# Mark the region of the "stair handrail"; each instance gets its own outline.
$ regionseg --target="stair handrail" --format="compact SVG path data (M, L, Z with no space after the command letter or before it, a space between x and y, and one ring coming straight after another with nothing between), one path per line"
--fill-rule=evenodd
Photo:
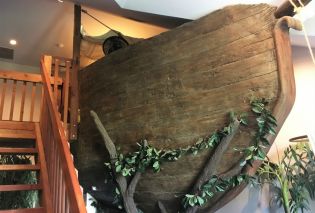
M59 141L58 145L60 149L60 153L63 160L61 163L66 182L67 192L69 195L71 212L80 213L86 213L86 210L82 192L80 186L78 179L69 147L67 138L62 123L58 114L58 110L56 105L56 101L52 91L51 85L48 83L50 78L50 73L48 72L49 68L46 66L51 66L51 56L43 55L40 62L44 93L44 98L47 102L48 107L48 111L50 114L54 131L57 131L57 141Z

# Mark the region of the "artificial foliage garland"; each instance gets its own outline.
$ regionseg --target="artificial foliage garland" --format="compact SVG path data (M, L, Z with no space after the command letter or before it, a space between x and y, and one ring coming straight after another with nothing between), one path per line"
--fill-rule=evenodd
M113 164L109 163L104 163L108 168L125 177L133 176L137 172L143 173L147 168L151 168L155 172L159 172L163 163L166 162L177 161L183 156L189 154L195 155L204 150L215 148L221 141L225 137L231 133L234 121L237 120L241 125L248 126L247 114L241 113L238 117L233 111L230 115L230 123L226 126L216 131L206 138L200 139L194 144L185 148L159 150L149 145L145 139L140 143L138 143L138 151L126 154L119 153L117 158ZM257 126L257 130L253 139L252 145L241 150L235 150L243 153L243 158L239 166L243 167L247 165L252 165L253 161L258 160L264 161L266 154L264 149L270 145L268 140L266 137L270 134L275 134L276 120L270 111L267 109L268 101L264 99L258 99L251 102L251 109L256 118ZM236 186L249 181L253 178L244 173L239 174L239 175L227 178L223 178L213 175L200 189L200 194L186 194L184 197L182 202L184 209L198 205L199 206L204 206L208 200L218 193L223 192ZM120 192L117 187L115 191L116 203L122 209Z
M257 130L253 139L252 145L246 148L240 150L234 149L243 153L243 158L240 163L240 168L248 165L252 166L253 161L258 160L263 161L266 156L264 149L271 145L270 144L267 138L268 134L276 135L275 129L277 125L276 120L270 111L266 107L268 103L265 99L259 99L251 102L251 111L255 114L256 118L257 126ZM225 178L221 178L217 176L213 176L209 181L202 186L201 190L201 194L196 195L186 194L182 202L184 207L193 206L197 205L202 206L210 199L216 194L225 191L241 184L245 182L247 183L254 180L255 178L250 176L245 173L240 174L232 177ZM244 125L248 125L246 117L242 116L240 122Z

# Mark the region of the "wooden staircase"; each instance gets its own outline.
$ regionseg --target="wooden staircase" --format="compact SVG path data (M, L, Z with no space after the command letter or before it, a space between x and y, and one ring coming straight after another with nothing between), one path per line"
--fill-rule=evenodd
M83 198L83 193L78 181L77 171L74 166L73 162L73 158L70 152L69 138L76 139L76 124L71 112L76 111L73 115L77 116L77 109L71 108L73 99L71 95L71 72L74 68L70 59L55 58L48 56L44 56L41 60L41 75L23 73L12 71L0 71L0 82L1 88L0 99L0 155L21 156L31 156L32 164L12 164L8 165L0 164L0 172L32 171L36 173L36 183L30 184L23 183L4 185L0 185L0 193L35 190L38 191L39 199L39 204L34 208L0 210L1 213L86 213L85 204ZM26 146L23 140L32 140L33 144ZM7 139L11 141L1 142ZM14 140L19 140L19 142L14 142Z
M0 171L4 172L21 171L36 171L37 175L37 184L20 184L4 185L0 185L0 193L3 192L22 191L35 190L39 191L40 199L40 206L36 208L30 209L1 210L0 209L0 213L9 213L14 212L18 213L31 212L45 213L52 212L50 189L50 186L48 177L45 157L43 143L40 130L39 123L31 122L23 122L5 121L1 121L0 126L2 126L2 131L1 138L8 139L34 139L34 147L25 147L20 143L21 147L0 147L0 155L29 155L34 157L34 161L33 164L20 164L0 165ZM11 132L14 131L14 134Z

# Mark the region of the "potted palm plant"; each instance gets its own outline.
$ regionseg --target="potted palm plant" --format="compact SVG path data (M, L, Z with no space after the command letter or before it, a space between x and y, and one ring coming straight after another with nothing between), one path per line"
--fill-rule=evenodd
M314 154L307 143L296 144L285 149L284 154L282 158L278 157L278 163L271 162L268 158L263 162L261 166L257 171L257 182L260 184L269 183L274 187L275 193L271 201L276 204L283 207L285 213L294 213L299 210L302 212L309 209L308 202L309 198L314 199L315 195L314 188L315 190L315 161Z

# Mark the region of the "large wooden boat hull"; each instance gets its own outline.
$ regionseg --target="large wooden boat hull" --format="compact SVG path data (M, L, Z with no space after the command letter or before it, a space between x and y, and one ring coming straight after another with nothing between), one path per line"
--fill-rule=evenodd
M214 12L204 17L152 38L128 47L99 60L79 72L81 120L78 155L78 166L83 173L96 165L102 166L106 158L106 150L89 114L90 109L97 112L116 145L121 147L123 152L133 151L140 140L147 139L151 145L160 148L172 148L185 147L194 143L199 139L224 126L228 121L229 111L240 112L250 112L249 101L255 98L265 98L270 100L270 106L278 120L279 130L293 105L295 92L288 27L285 21L277 26L277 21L274 17L275 8L265 4L258 5L243 5L231 6ZM177 212L181 196L187 193L196 177L211 154L211 150L195 156L187 156L176 162L163 164L161 172L156 174L149 171L144 174L137 188L136 200L143 212L155 212L157 200L163 201L168 209ZM218 173L227 171L237 163L242 156L232 148L247 147L251 142L251 132L244 130L236 136L220 164ZM212 201L213 208L217 208L239 193L240 187ZM255 172L257 165L248 172ZM270 138L272 143L275 138Z

